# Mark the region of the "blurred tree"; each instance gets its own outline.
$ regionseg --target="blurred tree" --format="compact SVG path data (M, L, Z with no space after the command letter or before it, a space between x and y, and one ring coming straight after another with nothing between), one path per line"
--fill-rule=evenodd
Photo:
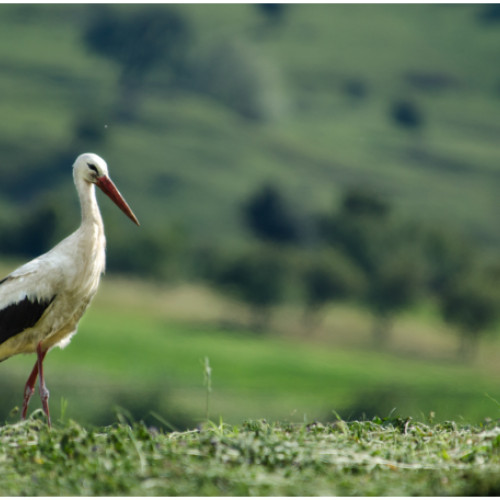
M87 110L76 117L72 134L64 143L62 147L45 150L44 155L25 158L19 162L19 168L0 169L0 193L18 203L22 202L26 205L36 203L43 207L43 205L49 203L46 198L46 193L55 190L58 183L68 183L68 175L75 159L75 152L95 149L102 146L106 139L104 115L101 110ZM38 199L43 196L43 201Z
M287 274L287 268L283 253L268 247L259 247L229 259L221 264L215 275L215 282L224 293L242 300L250 306L252 327L255 331L262 332L269 328L273 308L284 299Z
M9 168L0 173L0 182L2 194L16 201L17 203L26 205L32 202L42 193L46 193L53 189L57 182L67 181L68 169L70 169L75 159L75 155L74 150L70 152L60 150L58 151L50 150L45 152L43 157L38 156L26 158L19 168Z
M354 100L360 100L364 99L368 96L369 92L369 86L367 82L360 78L351 77L347 79L342 85L342 89L345 93L349 97Z
M289 205L288 205L277 187L272 185L266 185L250 197L250 199L244 204L243 209L244 220L254 235L261 240L275 243L296 244L301 240L301 228L297 217Z
M463 237L445 228L426 228L424 232L422 244L424 255L428 268L428 281L427 285L430 292L438 295L448 288L462 275L470 271L478 257L471 243Z
M418 232L409 224L397 224L392 216L392 209L389 202L370 190L362 188L354 188L345 193L338 213L319 220L320 232L327 244L348 255L363 272L366 277L366 285L364 299L367 305L374 315L374 326L373 330L374 342L378 345L385 345L389 341L391 324L393 315L411 303L423 288L427 274Z
M83 150L92 150L100 146L105 142L106 136L106 117L99 111L90 111L88 110L76 117L74 136L74 150L78 151Z
M384 347L388 344L390 337L392 320L395 314L415 302L423 288L424 275L421 270L423 263L419 258L416 252L412 252L408 245L406 251L404 246L397 248L396 244L386 247L384 252L380 254L380 258L374 271L369 277L366 299L367 305L374 315L373 340L376 346Z
M60 209L58 201L53 198L47 198L32 206L27 214L16 220L7 226L3 228L0 243L0 251L8 254L19 255L26 257L34 257L47 251L55 244L60 236L62 227L65 226L65 214Z
M484 24L491 24L500 23L500 4L496 3L490 4L481 6L477 14L477 18Z
M463 274L459 276L442 291L441 298L441 308L445 319L459 328L461 332L459 351L459 355L462 360L467 361L473 360L477 353L479 341L484 332L498 321L500 308L499 277L497 273L488 272L482 273L476 271Z
M417 106L414 102L407 100L400 100L392 103L391 113L391 117L398 126L411 130L417 130L421 128L423 124L423 119L422 114Z
M416 70L414 71L408 71L404 76L405 79L410 85L412 87L418 91L429 93L436 93L460 87L460 83L457 77L442 70L440 71L434 71Z
M312 332L319 324L321 320L321 313L327 303L361 296L365 285L365 277L361 270L345 255L333 249L325 249L308 256L303 266L301 275L305 296L305 306L304 323L308 333Z
M356 188L347 191L343 199L341 210L343 214L347 214L355 216L372 217L380 218L388 215L390 211L390 207L388 202L375 193L367 189L361 188Z
M371 190L364 188L353 188L345 192L338 212L319 217L318 224L320 237L327 245L337 248L348 256L368 274L372 273L377 264L377 255L382 246L390 223L391 207L389 202Z
M290 5L285 4L281 3L258 3L254 6L264 15L269 22L275 24L283 22L286 11L289 9Z
M117 63L121 67L120 86L121 93L120 112L123 117L133 117L135 113L139 94L148 75L154 67L161 63L170 69L173 75L184 71L186 56L191 37L190 29L184 17L170 7L149 5L140 9L126 12L105 6L93 7L93 15L91 21L84 34L84 42L92 51Z
M175 228L166 227L161 230L155 230L144 228L131 239L129 232L122 232L115 226L108 224L107 229L107 239L115 244L108 245L108 269L113 272L139 275L158 281L166 280L173 281L183 278L184 269L182 265L187 256L187 244L182 232Z

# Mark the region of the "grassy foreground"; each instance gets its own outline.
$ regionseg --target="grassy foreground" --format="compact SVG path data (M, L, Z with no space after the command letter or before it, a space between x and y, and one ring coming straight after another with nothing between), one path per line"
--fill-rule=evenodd
M164 433L141 423L127 424L124 419L111 427L87 429L72 421L61 423L49 430L36 411L28 421L0 428L0 492L4 495L137 495L189 496L296 495L498 495L500 491L500 427L492 422L477 426L458 427L453 421L432 425L397 417L349 422L339 420L331 424L269 424L265 421L250 421L238 426L208 423L197 429L186 432Z

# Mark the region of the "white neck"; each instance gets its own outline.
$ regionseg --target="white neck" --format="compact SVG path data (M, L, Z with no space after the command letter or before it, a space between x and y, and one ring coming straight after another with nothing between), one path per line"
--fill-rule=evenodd
M103 226L102 218L100 212L97 202L95 191L95 185L82 179L79 179L75 181L78 194L80 200L81 212L82 226L92 224L96 224L101 227Z

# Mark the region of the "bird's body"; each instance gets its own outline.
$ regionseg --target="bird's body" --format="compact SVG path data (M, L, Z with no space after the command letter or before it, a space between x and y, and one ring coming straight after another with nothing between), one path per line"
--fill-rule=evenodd
M73 167L74 179L80 200L82 219L80 227L51 250L15 270L0 282L0 361L19 353L37 353L38 360L26 385L23 418L39 371L41 372L43 358L49 349L56 345L60 347L66 346L77 329L78 323L97 291L101 275L105 268L105 240L104 229L95 194L95 184L99 187L138 225L136 218L109 178L106 163L97 155L87 153L78 157ZM48 416L48 404L44 404L44 409ZM43 380L40 372L41 392Z
M58 344L62 347L68 343L71 335L75 333L78 322L95 294L105 265L104 243L105 239L102 224L87 228L83 226L48 252L22 266L9 275L0 285L0 326L2 322L2 311L8 311L9 304L13 308L17 304L19 316L29 316L29 310L42 313L38 321L31 327L23 328L23 320L19 317L17 331L12 326L12 331L4 333L2 337L10 335L9 339L0 338L0 361L15 354L35 352L40 341L43 348L50 348ZM89 238L86 233L90 230L96 234ZM9 314L14 320L14 310Z

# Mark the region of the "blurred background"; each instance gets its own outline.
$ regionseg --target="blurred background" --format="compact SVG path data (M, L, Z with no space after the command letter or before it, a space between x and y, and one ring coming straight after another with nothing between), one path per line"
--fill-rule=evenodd
M69 348L52 351L45 362L53 416L96 424L112 423L118 411L158 426L182 429L209 418L236 424L251 417L297 421L369 418L395 413L421 419L480 421L500 418L500 287L500 226L498 222L500 177L500 9L499 5L253 4L82 5L2 4L0 8L0 274L49 249L79 225L79 208L70 170L76 155L89 150L106 158L111 175L142 223L137 229L106 199L99 195L108 239L108 266L101 288ZM1 420L14 420L35 356L17 356L0 365Z

